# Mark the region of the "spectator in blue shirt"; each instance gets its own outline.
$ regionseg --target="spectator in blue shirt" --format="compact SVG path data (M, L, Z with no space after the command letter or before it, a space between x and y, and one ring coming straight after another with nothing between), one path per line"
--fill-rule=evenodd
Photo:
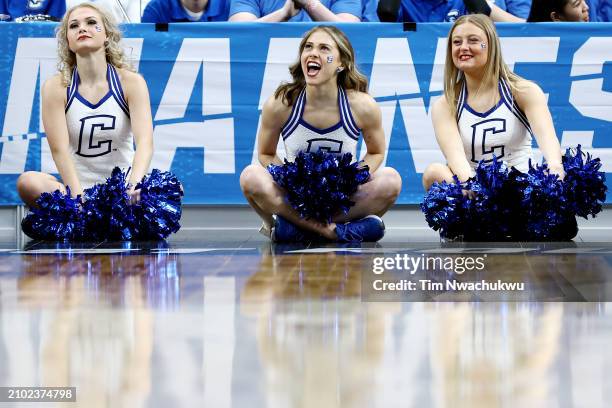
M590 9L589 13L590 21L597 22L612 22L612 1L608 0L588 0L589 7Z
M426 22L453 22L460 16L472 13L486 14L495 22L523 22L529 13L530 5L530 0L497 0L489 2L485 0L379 0L378 13L381 21Z
M362 0L362 11L361 22L380 22L379 18L377 14L377 10L378 0Z
M532 0L495 0L491 2L491 3L510 14L519 18L526 20L529 14Z
M361 0L231 0L229 21L235 22L246 21L278 22L285 21L297 22L318 21L351 22L361 22L362 4Z
M458 17L468 13L462 0L451 0L447 1L433 0L401 0L398 17L398 21L417 22L454 22Z
M146 7L142 16L141 22L146 23L163 23L186 22L200 22L227 21L229 14L229 0L151 0Z
M13 21L20 17L31 15L48 15L55 21L61 20L66 10L66 4L65 0L0 0L0 20L7 21Z

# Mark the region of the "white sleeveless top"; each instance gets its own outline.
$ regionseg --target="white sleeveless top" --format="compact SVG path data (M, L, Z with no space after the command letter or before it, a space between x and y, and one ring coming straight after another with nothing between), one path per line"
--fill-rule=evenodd
M517 105L508 86L502 78L499 82L500 101L488 111L483 113L477 112L469 106L467 102L468 94L465 82L459 96L457 109L458 125L466 156L472 167L476 168L480 161L492 162L493 155L507 163L508 167L514 167L523 172L527 172L529 160L532 156L532 130L525 115Z
M357 161L357 144L361 131L354 121L345 89L338 87L338 104L340 115L340 121L335 125L326 129L319 129L305 122L302 117L306 103L306 92L305 87L300 93L294 105L291 113L281 132L285 147L288 161L294 161L299 152L311 152L324 151L339 154L352 153L353 161Z
M65 110L69 136L69 141L78 177L83 188L87 188L97 183L104 182L106 178L110 177L112 169L117 166L126 171L131 166L134 154L134 148L129 111L115 67L108 63L107 70L108 93L97 103L93 104L80 95L78 90L79 82L79 75L75 67L70 85L67 89L67 104Z

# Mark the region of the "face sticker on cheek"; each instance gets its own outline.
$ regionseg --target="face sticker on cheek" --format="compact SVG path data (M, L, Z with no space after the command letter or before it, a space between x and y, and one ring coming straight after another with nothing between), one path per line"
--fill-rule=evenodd
M484 49L488 46L484 43L481 43L480 45L482 49Z
M327 56L327 63L332 63L334 59L334 57L330 55L331 56Z
M99 25L95 25L95 29L97 32L101 32L102 30L100 26Z

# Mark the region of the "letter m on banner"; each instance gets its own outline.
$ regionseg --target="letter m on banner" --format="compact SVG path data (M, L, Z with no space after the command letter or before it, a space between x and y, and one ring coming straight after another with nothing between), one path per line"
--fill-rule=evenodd
M9 140L8 136L24 135L30 133L31 116L34 109L34 99L37 83L42 83L56 72L57 61L56 56L56 40L52 38L20 38L17 44L2 133L2 140ZM24 171L29 145L29 140L14 140L8 143L3 143L0 158L0 174L18 174ZM42 120L39 115L38 122L38 128L33 132L43 132ZM36 104L40 107L40 97Z

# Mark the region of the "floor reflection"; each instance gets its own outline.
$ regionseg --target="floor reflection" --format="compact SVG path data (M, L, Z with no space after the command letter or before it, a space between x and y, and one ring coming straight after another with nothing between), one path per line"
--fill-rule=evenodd
M385 349L385 342L392 316L400 311L400 305L395 303L361 303L360 293L362 264L368 261L360 256L347 256L331 253L321 256L299 255L281 256L263 255L258 271L249 278L242 290L239 307L243 314L256 319L255 328L257 344L264 374L264 389L267 407L363 407L373 404L377 369L380 365Z
M142 280L137 276L127 276L122 279L122 308L109 308L109 302L102 297L95 302L90 279L86 276L74 276L62 279L41 276L25 278L19 282L19 290L27 293L17 301L26 307L3 314L3 344L6 354L2 360L6 361L7 375L1 383L49 386L76 386L79 406L95 407L120 406L143 407L151 386L151 372L150 367L153 342L153 313L146 306L146 298ZM47 299L51 296L56 297L55 305L49 308ZM23 356L32 356L28 364L23 360ZM45 306L42 310L36 303L40 300ZM36 296L40 293L44 294L42 300Z
M155 256L83 255L69 253L60 255L28 255L21 258L22 274L15 279L0 280L2 336L0 357L5 375L0 375L2 385L76 386L79 407L145 407L151 388L151 367L154 338L154 314L152 308L175 308L180 299L179 262L176 256L161 254Z
M283 407L496 407L517 406L540 407L571 406L605 407L612 396L611 364L612 310L610 303L512 302L446 302L442 293L428 302L363 302L361 297L362 273L372 268L372 254L339 250L326 253L292 253L265 246L256 251L238 251L233 247L226 250L177 254L170 251L139 253L136 247L119 247L126 251L110 254L69 252L51 255L40 252L2 256L0 264L0 386L76 386L78 402L70 407ZM462 279L479 279L503 274L506 279L531 281L531 293L544 296L607 293L607 256L500 254L492 257L485 271L475 275L463 274ZM448 271L430 271L428 277L447 278Z

